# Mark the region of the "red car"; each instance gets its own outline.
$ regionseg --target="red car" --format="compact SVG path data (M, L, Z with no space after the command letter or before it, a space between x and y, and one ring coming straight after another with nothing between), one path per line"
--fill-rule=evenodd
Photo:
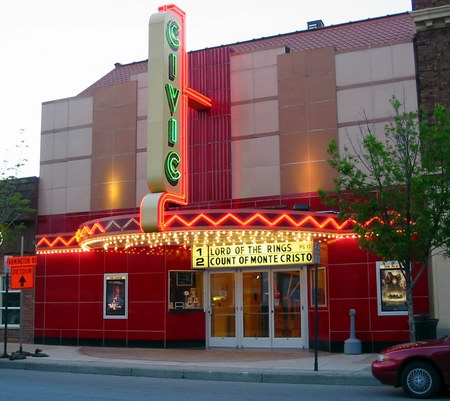
M419 341L414 343L402 344L384 349L378 356L376 361L372 363L372 375L383 384L390 385L397 387L402 386L405 393L414 398L430 398L438 394L440 390L444 389L450 385L450 337L448 336L438 340Z

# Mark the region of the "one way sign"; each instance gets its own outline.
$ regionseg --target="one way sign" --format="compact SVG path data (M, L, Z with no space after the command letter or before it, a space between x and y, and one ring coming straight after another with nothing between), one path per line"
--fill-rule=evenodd
M34 288L34 266L19 266L15 267L11 267L11 273L10 288L14 290L29 289Z

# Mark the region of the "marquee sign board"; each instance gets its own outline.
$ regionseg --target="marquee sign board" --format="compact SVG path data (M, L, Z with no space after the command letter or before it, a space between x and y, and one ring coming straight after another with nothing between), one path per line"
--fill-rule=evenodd
M302 241L298 242L269 243L261 244L232 245L212 246L192 246L192 264L193 268L208 268L247 267L269 265L309 265L314 263L313 258L313 245L312 241Z

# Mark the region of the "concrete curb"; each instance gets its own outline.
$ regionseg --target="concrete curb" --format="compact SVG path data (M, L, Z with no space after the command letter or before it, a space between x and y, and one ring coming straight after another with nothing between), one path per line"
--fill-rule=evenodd
M292 371L236 370L232 368L216 368L212 369L190 366L186 368L178 368L148 364L136 364L123 362L123 366L112 366L94 361L82 362L75 362L43 360L36 361L20 360L14 361L0 360L0 369L13 369L39 371L92 374L159 378L197 380L248 382L271 383L304 384L337 385L354 385L375 386L380 384L367 370L355 373L339 373L327 371L322 372Z

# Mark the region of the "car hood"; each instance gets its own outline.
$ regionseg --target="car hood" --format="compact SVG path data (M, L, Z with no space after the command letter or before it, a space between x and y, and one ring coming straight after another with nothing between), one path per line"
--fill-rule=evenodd
M402 350L411 349L417 349L425 347L432 346L447 344L449 343L448 339L436 339L432 340L420 341L414 342L401 344L397 345L384 349L381 353L384 354L391 352L402 351Z

